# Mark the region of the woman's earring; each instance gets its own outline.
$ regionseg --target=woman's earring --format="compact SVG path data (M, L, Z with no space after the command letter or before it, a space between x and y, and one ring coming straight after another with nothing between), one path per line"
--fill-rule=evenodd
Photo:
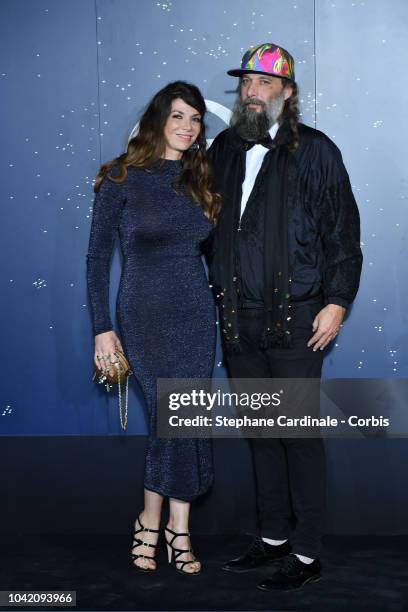
M195 151L199 149L199 144L196 140L189 148L189 151Z

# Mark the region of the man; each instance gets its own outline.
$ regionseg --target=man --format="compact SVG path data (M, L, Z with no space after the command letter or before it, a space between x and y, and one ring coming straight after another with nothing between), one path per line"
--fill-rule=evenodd
M220 321L228 371L233 378L320 378L324 349L337 335L347 309L357 293L362 265L359 214L339 149L324 133L299 123L298 93L292 56L283 48L267 42L244 53L240 68L227 73L240 79L239 94L232 114L231 127L217 136L210 149L217 187L224 200L213 242L210 260L210 277L220 303ZM325 495L325 458L322 438L251 438L256 476L258 513L260 532L246 552L225 564L222 569L235 572L247 571L283 559L278 570L257 586L265 590L301 588L306 582L317 581L321 575L320 553ZM293 518L296 526L291 534Z

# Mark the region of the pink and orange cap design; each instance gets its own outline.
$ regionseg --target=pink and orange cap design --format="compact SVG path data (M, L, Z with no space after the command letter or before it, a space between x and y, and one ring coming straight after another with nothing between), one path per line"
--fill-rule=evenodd
M272 43L264 43L254 47L250 48L243 56L241 64L241 68L229 70L228 74L232 76L240 76L244 73L248 72L263 73L286 78L295 82L294 61L292 56L283 48Z

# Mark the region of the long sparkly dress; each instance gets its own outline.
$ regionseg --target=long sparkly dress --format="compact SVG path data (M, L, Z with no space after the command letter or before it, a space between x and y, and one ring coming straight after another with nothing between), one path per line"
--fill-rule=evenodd
M105 177L95 197L87 258L87 280L95 335L113 329L109 305L109 280L110 260L117 233L119 237L123 258L122 272L116 303L119 336L135 376L141 387L150 414L150 431L147 444L144 483L145 487L162 495L189 501L207 491L213 482L212 444L210 439L171 439L157 438L154 432L157 421L156 378L211 378L216 345L215 307L201 255L203 242L211 231L212 225L198 205L186 194L176 194L170 183L181 171L181 162L172 160L164 160L153 173L129 166L127 178L121 183L114 183Z

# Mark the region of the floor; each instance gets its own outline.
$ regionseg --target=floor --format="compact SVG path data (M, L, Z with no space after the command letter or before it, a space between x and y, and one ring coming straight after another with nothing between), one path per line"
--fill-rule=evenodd
M146 611L151 610L243 611L268 610L315 611L334 612L338 610L354 611L385 612L408 610L408 537L325 537L322 556L323 578L319 583L307 585L300 591L289 593L273 593L260 591L254 587L259 580L273 571L273 567L239 575L224 572L220 568L224 561L242 552L250 541L250 536L196 536L193 542L195 550L203 564L202 574L193 577L180 575L168 565L162 540L158 555L158 570L153 574L143 574L134 570L131 564L129 550L131 536L105 535L99 537L58 535L30 536L21 534L17 536L2 537L1 552L0 590L75 590L77 595L76 610Z

